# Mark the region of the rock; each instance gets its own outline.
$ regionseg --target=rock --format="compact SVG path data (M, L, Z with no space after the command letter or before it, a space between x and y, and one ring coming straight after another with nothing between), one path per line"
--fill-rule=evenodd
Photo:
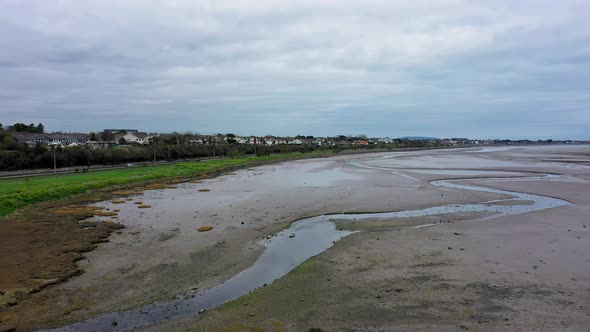
M10 325L6 325L4 326L0 326L0 332L10 332L17 331L17 327L15 326Z
M295 235L293 232L290 236L289 234L289 238L294 238L295 236Z
M255 313L249 313L249 316L252 317L256 315Z
M209 231L213 229L213 226L202 226L198 228L197 227L197 231L201 232L205 232Z

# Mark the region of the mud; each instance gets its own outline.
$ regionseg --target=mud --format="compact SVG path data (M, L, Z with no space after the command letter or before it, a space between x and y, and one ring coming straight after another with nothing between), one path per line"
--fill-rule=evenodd
M140 210L130 202L110 206L108 200L94 205L120 209L119 220L127 227L76 263L87 272L61 285L47 288L58 298L49 314L39 311L34 321L19 327L54 326L172 298L195 289L207 289L230 279L253 264L264 250L257 242L288 227L294 220L325 214L417 210L450 204L472 204L494 201L505 207L532 206L504 193L435 187L428 182L443 179L474 178L457 183L552 197L569 201L571 205L490 219L484 218L495 214L468 213L419 217L406 225L413 226L432 220L437 226L424 228L390 227L396 218L379 220L376 228L369 219L355 227L365 230L336 243L334 247L307 261L286 276L248 295L202 315L180 319L153 327L154 330L234 330L241 326L299 331L314 328L341 330L439 329L443 330L472 329L580 329L588 324L589 289L588 234L584 223L590 213L590 192L587 180L590 173L586 165L542 160L581 159L588 146L551 146L542 148L478 149L460 149L338 157L327 160L298 161L237 171L232 175L180 185L175 189L158 189L130 195L153 208ZM519 181L477 179L506 171L527 177ZM196 228L206 225L214 226L213 230L201 234ZM350 160L371 166L363 169L347 164ZM553 178L538 178L545 173L560 175ZM207 188L212 192L199 192L198 188Z

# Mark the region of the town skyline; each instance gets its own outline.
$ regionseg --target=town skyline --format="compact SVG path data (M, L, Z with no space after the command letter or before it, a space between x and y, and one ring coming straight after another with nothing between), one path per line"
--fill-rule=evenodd
M465 138L473 140L512 140L517 141L521 140L542 141L552 140L569 141L588 141L588 139L578 139L567 137L553 137L545 136L541 137L515 136L510 137L494 136L489 137L479 136L450 135L442 136L435 136L426 134L404 135L397 135L393 134L381 136L377 135L370 135L363 133L347 133L325 134L314 135L301 132L294 134L284 135L268 133L264 134L243 133L232 131L203 132L196 130L181 130L159 131L131 128L105 128L87 131L81 130L53 130L44 126L44 133L84 134L89 134L94 133L98 134L105 131L114 131L119 130L139 132L149 134L170 134L175 133L182 134L208 136L221 135L226 135L230 134L242 137L318 137L326 138L342 136L349 137L387 138L396 139L448 139ZM16 122L20 124L25 124L29 122ZM11 124L4 124L7 128ZM35 122L30 122L31 125L35 125Z

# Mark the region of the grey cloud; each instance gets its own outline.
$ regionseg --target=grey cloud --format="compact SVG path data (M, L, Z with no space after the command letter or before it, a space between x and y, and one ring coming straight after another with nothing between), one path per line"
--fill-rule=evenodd
M140 126L146 130L188 130L204 132L222 132L329 135L362 133L381 136L426 135L430 136L513 137L517 136L589 138L582 127L588 123L589 57L590 25L584 17L590 6L586 1L467 1L455 0L398 2L386 1L182 1L5 1L0 4L0 76L0 122L46 122L54 130L92 130L116 126ZM558 121L560 112L567 113L567 120Z

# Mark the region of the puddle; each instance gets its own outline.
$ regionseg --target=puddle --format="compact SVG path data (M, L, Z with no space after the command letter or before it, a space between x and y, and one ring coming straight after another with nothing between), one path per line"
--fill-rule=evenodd
M538 195L494 189L481 186L460 184L455 180L439 180L430 182L435 186L451 190L457 189L502 194L514 197L475 204L453 204L431 207L423 209L376 213L339 214L316 216L295 222L290 227L271 238L258 243L267 248L252 266L223 283L207 290L185 295L170 301L156 303L127 311L110 313L81 322L49 331L123 331L154 324L188 315L194 315L240 297L285 275L307 259L321 253L332 246L337 241L354 232L337 230L333 221L340 220L356 220L382 218L403 218L466 212L494 212L498 214L486 219L508 214L520 214L543 210L571 204L564 200ZM374 169L382 169L354 162L348 162L349 165ZM513 180L555 178L554 175L544 177L520 177ZM533 202L527 205L505 205L511 201L515 203L526 201ZM426 224L413 227L418 228L430 226L434 224ZM511 181L503 177L501 181Z
M414 173L425 174L444 175L459 176L511 176L522 176L525 174L517 172L497 171L487 171L469 170L455 169L457 170L447 169L411 169L406 171Z

